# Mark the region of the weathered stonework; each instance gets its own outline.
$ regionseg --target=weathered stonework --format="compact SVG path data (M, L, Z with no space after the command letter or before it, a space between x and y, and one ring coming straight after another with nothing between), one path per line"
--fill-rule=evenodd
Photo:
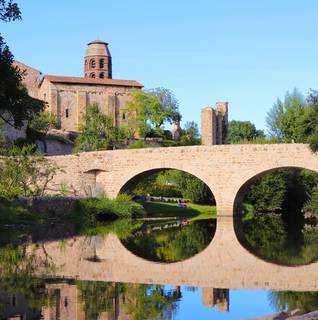
M97 187L102 188L107 196L114 197L134 178L140 174L157 169L172 168L186 171L198 177L208 185L215 196L217 207L217 227L215 235L209 246L199 254L182 262L168 264L151 262L138 257L127 250L116 237L111 235L105 238L99 237L90 240L79 238L67 240L65 251L61 251L58 241L44 244L45 251L60 268L57 274L81 279L138 283L153 283L222 288L260 288L276 290L318 291L318 263L313 263L305 266L289 267L273 264L256 257L244 248L239 241L236 227L235 216L240 214L239 205L247 186L259 177L276 169L300 167L318 172L318 155L311 152L307 144L275 144L273 145L234 145L200 146L94 152L65 156L49 157L66 171L55 177L54 184L67 183L76 195L86 195L87 190L93 190ZM96 254L101 259L98 263L86 260Z
M228 112L228 102L217 102L215 108L207 107L201 110L201 135L202 145L212 145L227 144L227 136Z
M318 156L310 151L309 147L304 144L273 144L269 145L232 145L198 146L179 147L105 151L82 153L72 155L49 157L65 170L54 178L55 188L61 183L69 185L74 195L83 196L91 195L87 192L96 186L110 197L116 197L119 192L128 185L130 180L145 172L158 169L171 168L182 170L190 173L199 178L209 186L215 197L219 214L233 214L233 206L243 194L246 186L254 179L272 170L288 167L298 167L318 171Z
M127 123L127 116L123 108L125 103L129 98L130 91L135 88L139 89L143 87L139 82L132 80L120 80L112 79L112 66L111 57L106 43L99 40L88 43L86 54L84 61L84 77L75 77L46 75L42 76L41 72L17 61L15 63L22 71L25 70L25 75L23 82L27 89L30 96L46 101L48 110L57 115L60 122L62 130L71 131L78 131L83 122L83 118L86 113L86 106L97 103L102 113L112 115L115 126L120 126Z

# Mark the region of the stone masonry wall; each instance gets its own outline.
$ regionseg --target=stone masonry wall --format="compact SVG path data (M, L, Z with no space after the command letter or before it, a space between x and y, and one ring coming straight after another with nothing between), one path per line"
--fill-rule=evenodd
M224 213L232 215L235 200L243 189L244 184L256 177L274 169L288 167L300 167L318 171L318 156L312 153L307 145L301 144L278 144L274 145L228 145L155 148L91 152L64 156L50 157L51 160L56 162L64 171L57 175L52 183L52 187L58 189L59 183L67 184L71 193L76 196L88 196L85 190L90 189L92 185L98 185L99 189L103 188L105 194L110 197L115 197L129 180L142 173L156 169L173 168L188 172L199 178L208 185L216 198L218 214ZM95 172L93 181L86 176L91 172Z

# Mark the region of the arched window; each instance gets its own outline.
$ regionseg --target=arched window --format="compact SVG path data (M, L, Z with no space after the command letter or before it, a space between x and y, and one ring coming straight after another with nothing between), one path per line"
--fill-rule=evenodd
M102 78L103 80L104 76L104 72L102 72L99 74L99 78Z
M90 62L90 65L93 70L96 66L96 63L94 59L93 58Z
M69 116L69 111L68 107L65 111L65 117L68 118Z
M104 59L100 59L99 62L99 68L102 69L104 68Z
M126 116L124 112L122 115L122 119L125 120L126 118Z
M90 76L90 78L95 78L95 73L91 73Z

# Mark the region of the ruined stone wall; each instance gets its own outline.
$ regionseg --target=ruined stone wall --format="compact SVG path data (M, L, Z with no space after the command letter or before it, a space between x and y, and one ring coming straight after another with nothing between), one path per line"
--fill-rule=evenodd
M217 102L215 108L209 107L202 109L201 114L201 145L212 145L227 144L227 136L228 114L228 102Z

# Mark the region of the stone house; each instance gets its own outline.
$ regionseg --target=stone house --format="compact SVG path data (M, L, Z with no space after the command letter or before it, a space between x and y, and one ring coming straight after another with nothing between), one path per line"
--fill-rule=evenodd
M124 110L124 106L132 89L136 88L140 89L144 86L135 80L118 80L112 78L112 60L107 43L100 40L96 40L88 43L84 60L84 77L44 75L41 72L22 63L17 61L13 63L22 70L25 70L24 84L29 92L30 96L46 101L48 106L48 110L56 114L61 124L61 130L77 132L80 126L83 122L83 116L85 115L87 105L97 103L101 112L113 116L114 126L120 126L127 123L127 117Z

